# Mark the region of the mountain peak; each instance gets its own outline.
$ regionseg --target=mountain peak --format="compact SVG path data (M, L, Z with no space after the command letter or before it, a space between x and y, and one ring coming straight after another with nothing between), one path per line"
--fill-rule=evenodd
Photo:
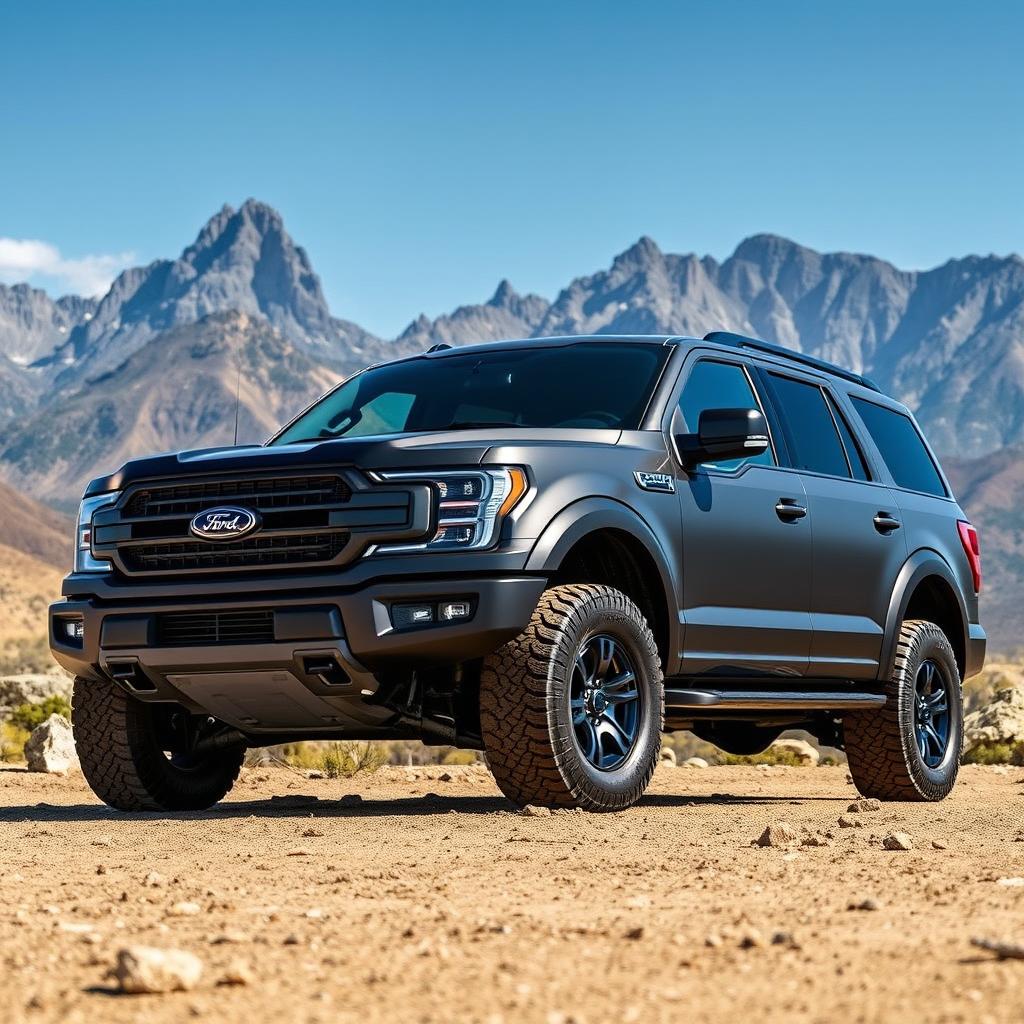
M493 307L502 308L508 308L520 297L515 290L508 279L502 279L499 283L494 293L486 304Z
M632 245L615 258L614 264L626 264L649 265L664 258L663 253L655 241L649 235L643 235Z

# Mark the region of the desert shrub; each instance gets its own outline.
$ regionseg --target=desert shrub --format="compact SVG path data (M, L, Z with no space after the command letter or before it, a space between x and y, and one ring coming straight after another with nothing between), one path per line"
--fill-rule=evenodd
M445 765L471 765L477 762L477 756L476 752L472 750L452 749L443 757L441 763Z
M980 744L965 753L962 762L970 764L993 765L1024 765L1024 740L1013 743L989 742Z
M39 637L21 638L7 642L0 647L0 675L13 675L27 673L45 673L54 669L54 662L49 650L48 640L45 634Z
M805 762L791 749L784 747L770 747L766 750L756 755L734 755L726 753L721 754L721 763L728 765L763 765L804 766Z
M30 735L28 731L10 721L0 722L0 761L7 762L19 762L24 760L24 747Z
M350 778L361 773L371 773L376 771L387 762L387 753L375 743L367 741L362 743L354 742L337 742L332 744L322 753L320 767L328 778Z
M48 719L51 715L56 714L70 720L71 716L71 707L67 699L61 695L52 695L37 703L25 703L16 708L11 715L11 722L16 726L30 732Z

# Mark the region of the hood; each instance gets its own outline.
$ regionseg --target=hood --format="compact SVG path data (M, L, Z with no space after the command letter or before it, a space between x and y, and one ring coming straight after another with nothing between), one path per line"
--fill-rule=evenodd
M86 496L124 489L135 482L234 473L260 473L272 470L350 466L368 470L436 468L480 465L492 448L596 445L601 446L615 445L622 434L617 430L492 428L488 429L376 436L277 446L236 446L159 454L132 460L113 473L93 479L86 490Z

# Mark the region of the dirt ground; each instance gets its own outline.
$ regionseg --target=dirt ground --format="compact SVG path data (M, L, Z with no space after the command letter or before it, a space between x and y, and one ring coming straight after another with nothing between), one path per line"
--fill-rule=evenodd
M970 767L952 799L941 805L883 805L880 810L847 814L855 793L843 768L718 767L659 769L646 801L627 813L603 816L569 812L531 818L514 812L482 769L388 769L350 781L315 780L285 769L246 769L228 802L209 813L171 817L118 815L99 805L77 775L64 779L0 769L0 1003L5 1021L210 1021L449 1022L757 1021L1020 1022L1024 1017L1024 960L999 961L969 944L972 936L1024 943L1024 770ZM120 948L135 943L191 951L206 965L200 984L190 992L118 996L105 976ZM768 849L750 845L769 824L782 821L820 844ZM912 851L883 850L883 838L895 830L911 834ZM247 984L222 984L230 973L247 975ZM862 826L839 827L844 815Z

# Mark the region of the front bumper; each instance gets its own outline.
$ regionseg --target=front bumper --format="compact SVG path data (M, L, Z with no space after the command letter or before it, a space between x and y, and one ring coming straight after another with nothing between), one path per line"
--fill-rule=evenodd
M210 714L246 732L318 731L335 728L364 732L383 722L388 714L371 701L381 674L430 665L455 664L483 657L523 631L547 582L531 575L379 582L342 594L325 589L249 595L193 595L149 601L108 600L94 596L66 599L50 607L50 647L57 662L78 677L115 680L142 701L178 701L193 710ZM193 643L167 642L160 630L160 616L179 612L199 616L238 611L272 614L273 630L258 642ZM473 612L469 620L401 629L392 627L390 605L445 600L468 600ZM68 637L67 622L80 617L84 628L80 642Z

